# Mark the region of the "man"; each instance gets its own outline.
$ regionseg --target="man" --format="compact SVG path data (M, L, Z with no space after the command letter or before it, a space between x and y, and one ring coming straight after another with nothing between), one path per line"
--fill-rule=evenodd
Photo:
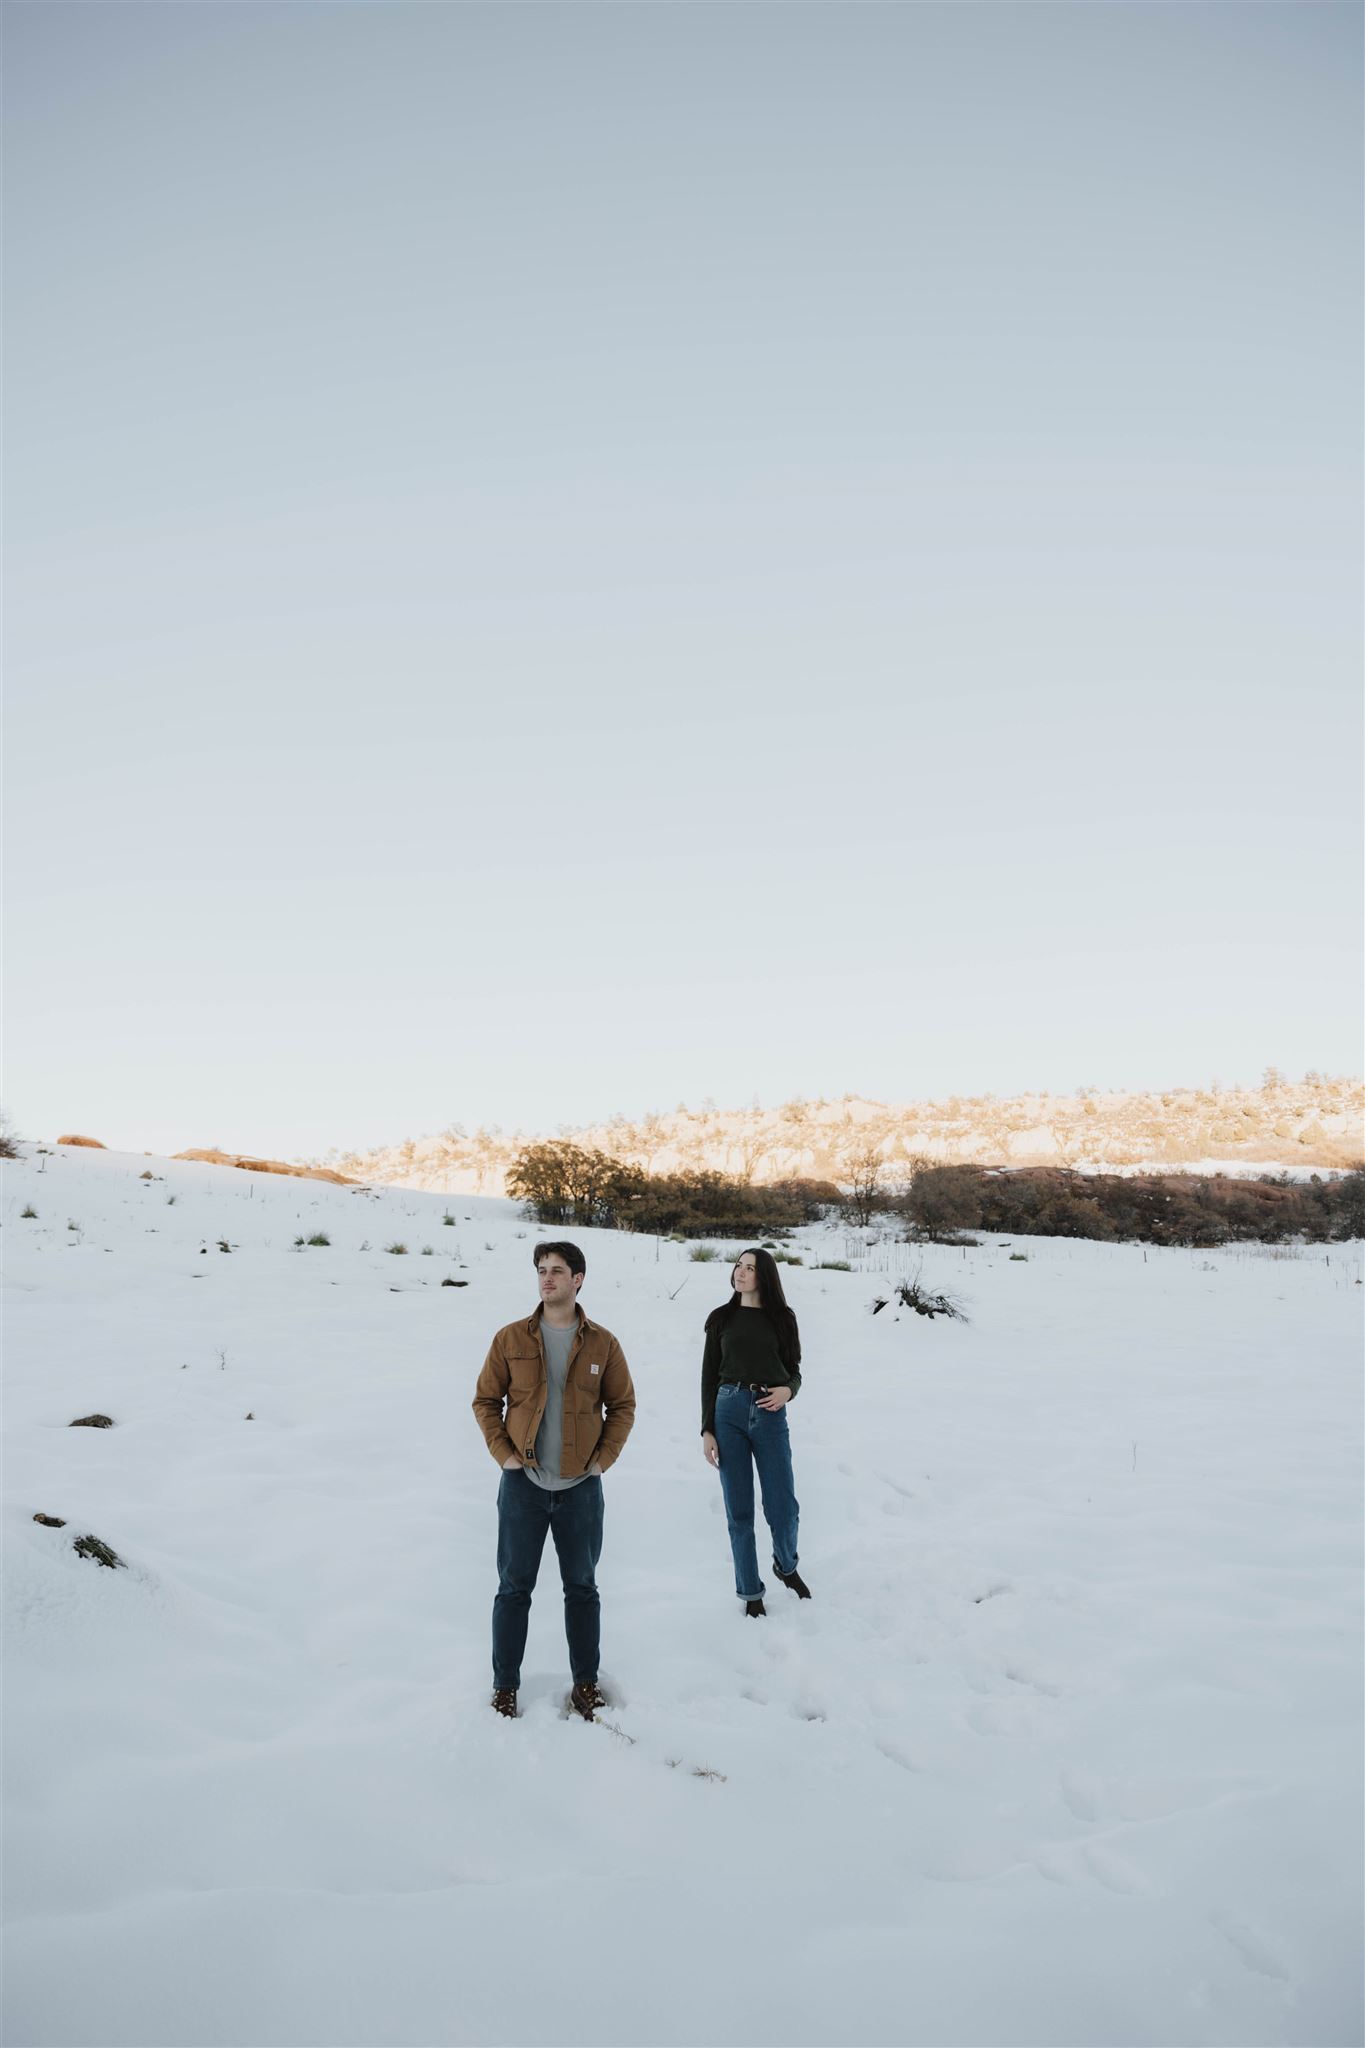
M553 1536L564 1591L565 1623L572 1679L571 1706L587 1721L606 1702L598 1688L600 1609L595 1573L601 1550L603 1521L602 1474L616 1461L634 1422L635 1398L627 1363L615 1336L582 1313L577 1298L587 1271L584 1256L572 1242L539 1243L533 1253L541 1302L533 1316L498 1330L479 1376L473 1409L492 1455L503 1470L498 1495L498 1588L492 1619L494 1710L514 1719L531 1602L547 1532Z

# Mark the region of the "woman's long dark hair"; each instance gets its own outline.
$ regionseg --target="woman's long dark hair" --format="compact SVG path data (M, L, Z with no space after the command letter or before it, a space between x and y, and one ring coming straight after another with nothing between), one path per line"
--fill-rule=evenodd
M786 1369L793 1372L800 1364L801 1350L796 1317L786 1300L777 1263L769 1252L761 1248L751 1247L740 1253L735 1262L748 1255L754 1257L759 1287L761 1312L766 1314L775 1331L780 1355ZM707 1317L705 1327L708 1332L721 1328L741 1309L741 1296L735 1288L729 1301L718 1307Z

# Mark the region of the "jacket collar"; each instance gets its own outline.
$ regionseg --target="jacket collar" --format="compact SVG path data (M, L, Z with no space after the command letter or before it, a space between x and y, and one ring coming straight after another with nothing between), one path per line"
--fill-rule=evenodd
M539 1304L526 1323L528 1334L538 1334L543 1315L543 1304ZM580 1328L584 1335L596 1334L596 1327L579 1304L578 1311Z

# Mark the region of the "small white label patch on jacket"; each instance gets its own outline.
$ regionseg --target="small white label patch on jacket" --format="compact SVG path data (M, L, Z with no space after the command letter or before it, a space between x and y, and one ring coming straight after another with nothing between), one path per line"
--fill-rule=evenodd
M597 1362L590 1363L590 1375L596 1375L599 1371L599 1366Z

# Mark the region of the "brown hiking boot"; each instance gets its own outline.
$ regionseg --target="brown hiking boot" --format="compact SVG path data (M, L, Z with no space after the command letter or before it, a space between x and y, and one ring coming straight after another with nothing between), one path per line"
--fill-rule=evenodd
M517 1690L508 1688L499 1688L494 1690L491 1702L494 1711L507 1718L518 1718L517 1702Z
M762 1598L745 1601L745 1613L747 1618L755 1618L766 1617L766 1609Z
M789 1573L783 1573L774 1562L773 1571L783 1585L794 1592L801 1599L808 1599L812 1597L808 1587L795 1569Z
M569 1698L569 1706L586 1721L592 1722L595 1718L595 1710L607 1706L607 1700L595 1682L573 1686Z

